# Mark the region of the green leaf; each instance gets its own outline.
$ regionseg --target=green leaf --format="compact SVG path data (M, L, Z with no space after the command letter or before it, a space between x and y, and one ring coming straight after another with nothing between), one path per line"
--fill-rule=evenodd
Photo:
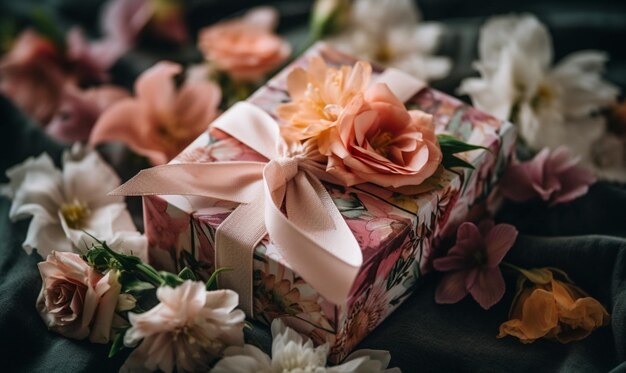
M451 135L442 134L437 136L440 146L443 152L454 154L468 151L481 149L489 151L489 149L485 147L477 145L469 144L459 140Z
M124 337L126 333L127 329L124 329L116 335L109 351L108 357L110 358L114 356L125 347L123 343Z
M206 283L206 287L207 291L209 291L216 290L217 286L216 283L218 275L222 272L227 271L231 271L234 269L226 267L216 269L207 281Z
M176 287L183 283L183 280L179 277L178 276L168 272L162 271L158 273L160 274L160 276L163 280L163 284L172 287Z
M132 292L137 293L156 288L155 287L155 286L147 282L138 280L133 280L135 281L129 281L125 284L124 285L124 290L127 292Z
M65 48L65 38L63 33L59 27L58 23L46 9L42 7L36 7L32 12L32 20L35 28L39 34L47 38L60 48Z
M455 167L474 169L474 166L468 162L452 155L447 155L449 156L444 155L444 158L442 162L443 166L447 169L449 169Z
M468 162L458 157L454 156L454 154L461 153L469 151L482 149L483 150L490 151L488 148L463 142L450 135L441 134L443 135L437 135L443 157L442 164L447 169L457 167L474 169L474 166Z
M196 281L197 279L196 275L195 274L189 267L185 267L184 269L179 272L178 277L179 277L183 280L189 280Z

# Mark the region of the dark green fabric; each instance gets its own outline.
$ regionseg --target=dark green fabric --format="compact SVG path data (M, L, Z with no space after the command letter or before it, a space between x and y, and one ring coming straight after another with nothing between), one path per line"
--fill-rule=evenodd
M424 278L421 288L367 338L359 347L390 350L393 366L399 366L406 372L470 371L491 372L565 371L588 372L626 371L626 187L602 182L593 186L586 196L569 204L550 208L542 204L505 205L496 220L514 224L521 234L506 260L524 267L555 266L567 271L575 282L604 304L612 315L611 325L597 331L584 341L567 345L546 341L523 345L513 338L495 339L499 324L505 321L514 291L514 275L507 275L507 293L501 302L486 312L470 299L446 306L434 304L434 291L440 277L435 274ZM606 50L612 55L606 76L622 88L626 88L626 13L623 1L522 1L514 3L497 1L423 0L421 5L425 18L442 20L449 28L441 51L453 58L455 65L450 78L432 85L452 94L460 79L472 74L471 61L475 59L478 28L487 15L517 11L532 11L548 24L555 40L557 59L572 51L591 48ZM1 371L44 372L116 371L125 358L124 354L114 359L106 359L106 347L70 340L48 332L33 307L41 284L36 265L39 258L28 255L20 248L29 222L10 223L8 216L10 201L0 197L0 357ZM5 99L0 96L0 180L5 183L4 170L28 157L46 151L58 162L64 147L48 137ZM14 19L18 25L28 23L33 3L49 9L63 27L82 22L93 34L100 1L70 0L38 1L0 2L0 19ZM113 69L114 82L131 88L134 77L159 57L180 61L199 61L199 55L191 49L180 50L145 40L140 49L125 56ZM192 30L261 2L189 0L188 20ZM309 1L283 1L275 2L283 16L281 29L296 45L304 41ZM115 144L98 148L125 180L147 164ZM251 338L268 349L270 338L266 328L253 329ZM140 202L135 199L129 201L136 222L141 223Z

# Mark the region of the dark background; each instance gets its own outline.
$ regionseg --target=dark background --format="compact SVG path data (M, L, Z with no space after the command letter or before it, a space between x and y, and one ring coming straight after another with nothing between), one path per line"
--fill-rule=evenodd
M452 307L434 304L434 290L439 279L437 275L427 276L420 289L367 338L359 347L390 350L393 366L399 366L406 372L468 371L485 372L554 372L589 372L626 371L626 211L626 190L623 185L602 182L594 185L586 196L569 204L550 208L540 204L506 205L497 220L515 224L521 235L506 260L521 266L557 266L568 272L577 283L604 304L612 315L612 325L597 331L585 341L566 345L543 340L524 346L514 338L496 339L498 327L506 319L514 288L514 276L506 276L508 283L506 298L487 312L469 298ZM572 51L591 49L605 50L611 56L605 77L622 88L626 89L626 1L566 1L424 0L419 3L425 19L443 22L448 28L440 53L452 57L454 65L451 77L431 85L452 94L462 78L475 74L470 63L476 59L476 43L480 26L488 16L516 12L532 12L548 25L553 37L556 61ZM46 372L117 371L125 356L106 359L107 347L67 339L46 331L34 308L34 302L41 284L36 268L37 258L26 255L21 248L28 222L11 223L8 219L9 200L0 197L0 367L0 371ZM0 96L0 173L29 156L48 151L58 163L63 147L49 138L5 99ZM44 9L62 29L78 23L97 37L98 12L102 2L90 0L10 1L0 2L0 21L9 20L18 26L30 24L33 8ZM135 77L159 58L186 62L197 62L202 59L194 48L182 49L143 39L138 48L122 58L113 68L113 82L131 88ZM188 1L186 18L192 35L201 27L265 1ZM279 31L298 44L305 39L311 1L270 1L279 8L282 17ZM104 153L124 179L131 177L134 167L104 148ZM265 329L256 329L254 338L267 346L269 337ZM139 219L137 200L130 204Z

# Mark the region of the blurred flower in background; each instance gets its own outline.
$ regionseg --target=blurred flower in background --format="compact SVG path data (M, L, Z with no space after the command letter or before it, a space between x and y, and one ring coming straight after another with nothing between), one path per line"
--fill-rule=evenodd
M529 147L535 150L545 147L552 148L565 144L581 157L583 164L594 167L599 176L603 175L603 165L594 161L594 153L606 131L606 118L600 112L614 104L619 92L616 87L602 79L601 73L608 58L606 54L598 51L580 51L567 56L556 65L552 66L553 52L551 36L545 26L534 16L526 14L493 17L481 29L479 44L479 60L475 65L482 77L464 79L458 92L470 95L475 106L500 118L510 120L519 127L520 136ZM626 180L626 171L622 162L616 166L621 172L611 174L613 178Z
M338 34L329 38L328 42L340 50L352 55L402 70L420 79L427 81L441 79L447 76L451 68L452 63L449 58L435 55L445 28L441 24L432 22L420 22L421 16L413 0L356 0L351 7L346 28ZM336 5L336 12L343 12L345 8L341 5ZM318 8L324 9L321 3ZM321 14L318 18L325 18Z
M198 39L198 47L209 62L235 80L256 82L263 78L266 74L278 68L289 56L291 52L291 47L284 39L274 33L279 16L276 10L270 7L258 7L250 10L241 18L217 23L201 30Z
M178 89L175 84L174 77L182 72L182 66L171 62L162 61L142 73L135 83L135 98L123 99L112 106L100 116L91 134L90 143L97 144L113 141L119 141L124 143L137 153L147 157L153 165L165 164L172 159L204 131L218 114L218 106L221 100L221 88L213 82L193 79L185 81Z

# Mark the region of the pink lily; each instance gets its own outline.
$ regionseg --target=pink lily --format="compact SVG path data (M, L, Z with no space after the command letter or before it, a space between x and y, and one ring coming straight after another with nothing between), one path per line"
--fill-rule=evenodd
M135 98L123 99L112 106L101 115L94 127L89 142L95 144L111 141L119 141L125 143L136 153L146 156L153 165L163 164L172 159L206 129L218 113L218 106L221 100L221 90L215 83L208 81L187 81L177 90L173 77L183 71L181 66L171 62L160 62L141 74L135 83Z
M499 301L504 294L505 286L499 264L515 242L518 232L512 225L506 224L494 225L493 221L489 220L483 222L478 226L470 222L465 222L458 228L456 244L448 251L447 256L435 259L432 265L437 271L450 272L444 275L436 290L435 299L437 303L448 304L456 303L462 299L469 293L484 309L488 309Z
M562 146L551 152L547 147L540 151L532 160L510 166L501 180L500 185L503 195L507 198L517 202L526 201L540 197L543 201L549 201L550 205L554 205L571 201L587 193L589 186L595 182L596 178L591 171L578 165L580 158L573 155L567 147Z

